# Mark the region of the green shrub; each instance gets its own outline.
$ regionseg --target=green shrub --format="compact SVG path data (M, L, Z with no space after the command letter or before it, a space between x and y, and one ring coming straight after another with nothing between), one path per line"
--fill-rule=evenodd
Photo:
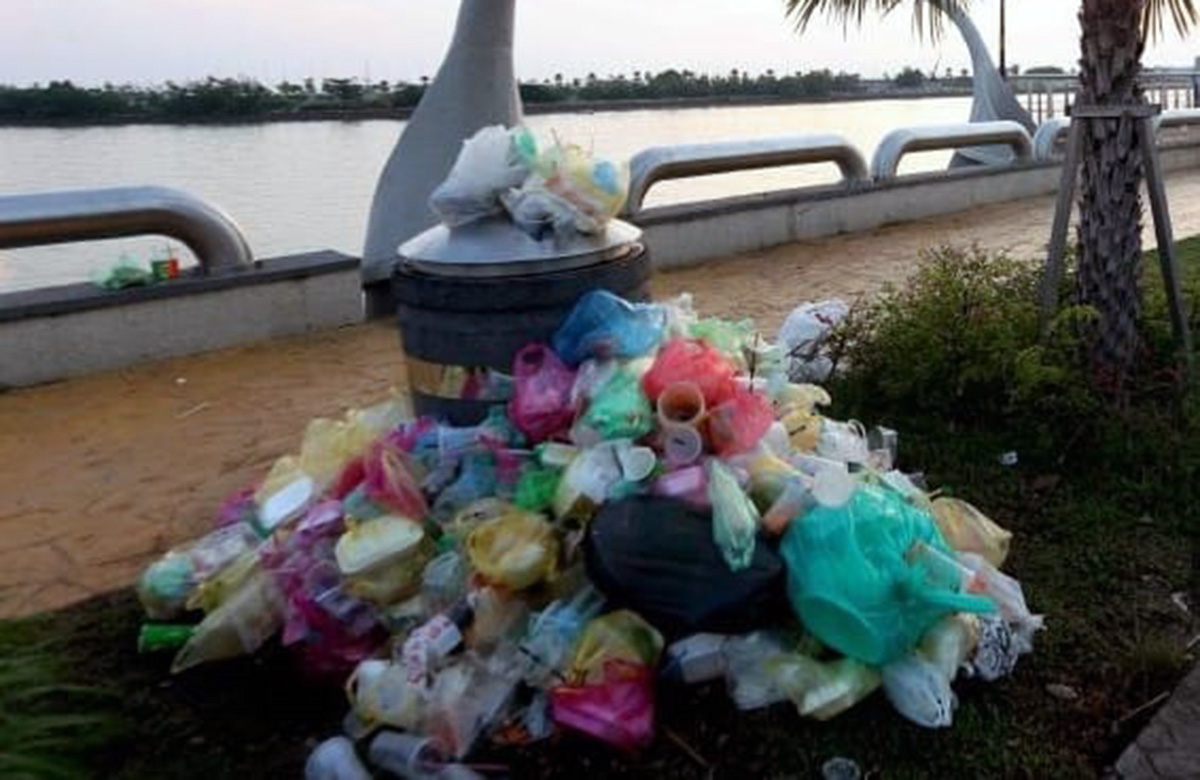
M982 250L941 247L925 253L917 271L904 285L889 287L873 300L858 305L832 337L837 368L831 388L838 407L834 414L892 423L901 430L934 435L979 434L1020 453L1023 461L1061 465L1069 458L1107 459L1112 469L1143 464L1169 446L1173 458L1193 446L1195 423L1188 423L1179 400L1177 367L1163 295L1148 294L1144 322L1146 351L1129 396L1117 404L1097 391L1088 373L1081 335L1094 313L1086 307L1065 305L1051 322L1046 338L1041 338L1037 294L1041 265ZM1069 302L1069 272L1059 299ZM1162 288L1156 280L1148 280L1147 289Z

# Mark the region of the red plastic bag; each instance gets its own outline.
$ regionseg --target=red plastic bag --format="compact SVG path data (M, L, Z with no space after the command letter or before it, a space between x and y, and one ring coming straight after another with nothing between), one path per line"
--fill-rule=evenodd
M509 416L515 425L534 443L540 442L568 429L573 421L574 413L570 400L575 375L546 344L534 343L522 348L516 355L514 361L515 394L509 405Z
M674 339L666 344L659 353L653 365L643 378L643 388L651 402L655 402L666 388L677 382L688 382L697 386L700 390L707 408L711 409L730 399L738 388L735 379L737 369L727 357L705 342L683 339Z
M604 681L598 684L579 687L557 687L551 693L553 719L559 725L594 737L625 751L632 752L648 746L654 738L654 673L647 667L619 660L609 660L604 667Z
M395 442L386 437L373 442L363 457L363 474L367 495L373 501L409 519L419 522L425 519L430 511L420 488L423 471L416 461Z
M710 410L707 420L708 437L713 450L722 457L748 451L757 445L775 420L772 404L764 395L756 394L745 388L738 386L730 399Z

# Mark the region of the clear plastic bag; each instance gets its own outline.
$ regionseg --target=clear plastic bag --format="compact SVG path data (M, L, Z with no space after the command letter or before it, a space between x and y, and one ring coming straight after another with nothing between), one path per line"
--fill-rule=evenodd
M552 338L552 344L559 357L569 365L575 366L589 359L634 358L651 353L662 340L666 324L666 310L657 304L633 304L605 290L595 290L582 296Z
M950 686L950 681L935 664L916 656L907 656L882 668L883 687L888 699L900 714L917 725L933 729L951 727L953 720L953 713L957 705L957 699Z
M708 494L713 510L713 538L731 571L741 571L749 566L754 554L759 518L757 509L744 492L730 469L718 460L713 459L708 462Z
M462 757L469 753L481 736L502 722L511 705L516 687L519 682L518 663L513 648L495 653L488 657L466 654L440 672L429 695L423 730L452 756Z
M361 662L346 682L346 692L354 712L367 726L384 725L407 730L419 730L423 718L425 704L424 691L409 682L407 671L403 665L385 660L369 659Z
M283 627L285 607L283 595L269 574L259 568L215 610L208 614L176 656L171 667L172 673L178 673L196 665L253 653Z
M772 669L772 663L786 653L782 639L775 632L759 631L747 634L729 637L723 648L726 664L725 676L728 693L739 710L749 710L762 708L787 699L787 693L778 683Z
M848 710L874 692L881 684L880 675L875 669L851 658L842 658L824 664L804 655L790 654L770 661L771 672L777 684L793 702L801 715L823 721L828 720Z
M789 376L793 382L825 382L833 368L832 360L823 351L824 344L833 328L848 316L850 308L843 300L831 299L824 301L803 304L791 312L780 329L777 340L787 352L790 361Z
M522 133L520 129L512 130L496 125L483 128L464 142L457 158L447 177L432 193L429 200L430 207L443 223L449 227L456 227L500 213L502 209L500 196L510 188L519 186L529 174L529 168L519 143L514 143Z
M534 618L520 647L525 663L524 679L527 683L536 687L548 687L562 681L567 663L587 624L598 615L604 604L604 598L590 585L586 585L571 597L553 602Z
M568 429L575 417L571 402L571 393L575 378L574 372L567 368L548 346L543 344L530 344L520 350L514 358L515 395L509 404L509 415L514 424L533 442L540 442Z
M586 234L598 234L609 221L619 213L626 199L628 187L628 172L626 166L595 158L579 146L562 144L555 141L537 154L530 162L533 172L521 190L527 192L540 192L553 196L560 205L554 208L562 213L564 228Z

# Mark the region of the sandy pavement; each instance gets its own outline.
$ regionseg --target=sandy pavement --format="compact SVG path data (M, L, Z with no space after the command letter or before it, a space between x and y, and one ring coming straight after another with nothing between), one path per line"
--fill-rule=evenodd
M261 478L275 458L294 449L308 420L370 403L406 383L396 330L391 323L374 323L168 361L0 394L0 597L0 617L13 617L62 606L91 595L131 584L144 565L172 545L203 533L224 496ZM740 255L697 268L658 274L651 285L658 298L689 290L703 313L755 319L765 332L772 333L793 305L820 297L870 294L886 282L901 280L914 268L920 249L942 243L971 244L1036 258L1047 241L1054 200L1045 196L912 223ZM1169 186L1177 236L1200 233L1200 171L1174 176Z

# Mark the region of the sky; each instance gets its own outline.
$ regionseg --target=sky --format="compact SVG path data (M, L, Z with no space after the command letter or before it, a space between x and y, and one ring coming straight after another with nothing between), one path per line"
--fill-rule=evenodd
M329 76L412 81L434 74L448 43L459 3L454 0L0 0L0 83L21 84L67 78L81 84L122 83L149 84L208 76L245 76L267 82ZM657 71L671 67L724 74L733 68L758 73L770 68L782 73L826 67L876 77L912 64L924 70L969 67L966 48L953 32L938 44L916 40L907 8L848 30L823 20L798 37L783 15L783 0L518 0L515 58L520 79ZM1077 0L1008 0L1008 64L1073 66L1077 58ZM1182 39L1172 30L1150 48L1145 61L1152 65L1191 66L1200 52L1200 32ZM975 0L973 17L995 54L999 0Z

